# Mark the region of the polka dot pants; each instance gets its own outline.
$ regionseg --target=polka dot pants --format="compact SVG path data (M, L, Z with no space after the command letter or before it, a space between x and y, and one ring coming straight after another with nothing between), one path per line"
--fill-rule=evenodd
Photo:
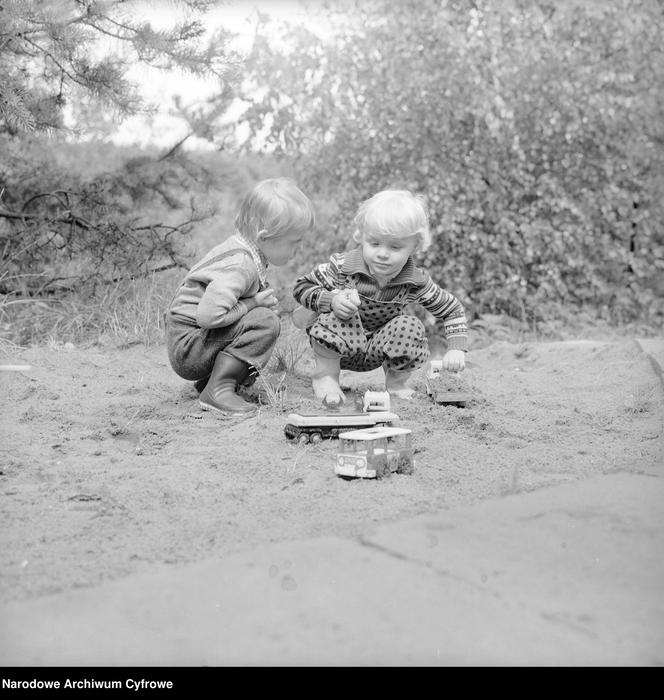
M429 357L429 351L425 328L421 321L414 316L402 315L393 318L380 328L370 334L366 332L357 313L349 320L340 320L330 311L320 315L308 332L311 338L341 355L341 369L361 372L375 369L386 363L387 368L398 370L413 370L425 364Z

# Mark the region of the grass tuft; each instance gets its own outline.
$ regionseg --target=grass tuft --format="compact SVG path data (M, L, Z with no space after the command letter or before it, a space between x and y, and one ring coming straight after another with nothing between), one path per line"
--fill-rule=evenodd
M168 271L175 274L156 273L144 278L125 280L101 287L94 295L70 294L57 298L31 299L10 299L6 297L0 304L0 326L3 330L4 342L21 346L43 345L49 340L58 344L72 343L76 345L85 345L97 343L122 347L134 344L154 345L163 341L164 328L162 314L170 301L179 271Z

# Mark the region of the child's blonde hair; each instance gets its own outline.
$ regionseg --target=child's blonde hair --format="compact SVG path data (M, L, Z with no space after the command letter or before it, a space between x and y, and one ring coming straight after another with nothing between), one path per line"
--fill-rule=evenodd
M315 223L314 207L310 200L296 185L294 179L282 177L266 179L258 183L242 202L234 223L238 231L250 239L255 241L260 231L263 239L275 239L291 231L305 232L311 230Z
M414 194L406 190L383 190L363 202L360 206L354 219L355 229L353 238L357 243L361 242L364 234L370 232L401 238L417 235L419 250L424 251L429 247L431 240L427 208L423 196Z

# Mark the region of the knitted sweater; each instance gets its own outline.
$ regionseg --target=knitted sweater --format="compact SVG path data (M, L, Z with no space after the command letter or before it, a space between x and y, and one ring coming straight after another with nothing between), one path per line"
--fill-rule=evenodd
M254 296L268 286L265 277L267 262L253 243L239 234L235 234L214 248L191 268L180 285L169 307L170 314L184 322L204 328L217 328L231 325L247 313L249 307L241 300Z
M363 327L370 333L385 325L389 320L403 313L404 307L410 303L417 303L426 309L438 320L442 322L443 331L450 349L467 350L467 326L464 307L456 297L435 283L427 272L416 266L410 256L399 274L382 288L369 270L363 258L361 249L357 249L332 255L327 263L320 264L307 274L297 279L293 291L294 298L303 306L319 313L330 312L334 290L349 288L357 289L361 300L359 312Z

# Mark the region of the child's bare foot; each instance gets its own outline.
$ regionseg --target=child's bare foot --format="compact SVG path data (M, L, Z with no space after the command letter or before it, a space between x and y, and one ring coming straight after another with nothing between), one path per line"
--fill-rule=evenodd
M393 398L396 398L404 400L411 400L415 393L414 389L406 388L404 389L392 389L388 390L390 394Z
M407 400L411 400L415 392L407 384L412 372L408 370L399 371L387 368L385 368L385 383L386 389L392 397Z
M339 383L340 369L340 355L331 353L328 356L329 351L314 345L315 366L312 376L312 386L315 396L326 406L332 408L338 407L345 402L345 397Z
M331 407L339 406L345 402L345 397L338 382L333 376L326 375L312 378L312 386L315 396L325 405Z

